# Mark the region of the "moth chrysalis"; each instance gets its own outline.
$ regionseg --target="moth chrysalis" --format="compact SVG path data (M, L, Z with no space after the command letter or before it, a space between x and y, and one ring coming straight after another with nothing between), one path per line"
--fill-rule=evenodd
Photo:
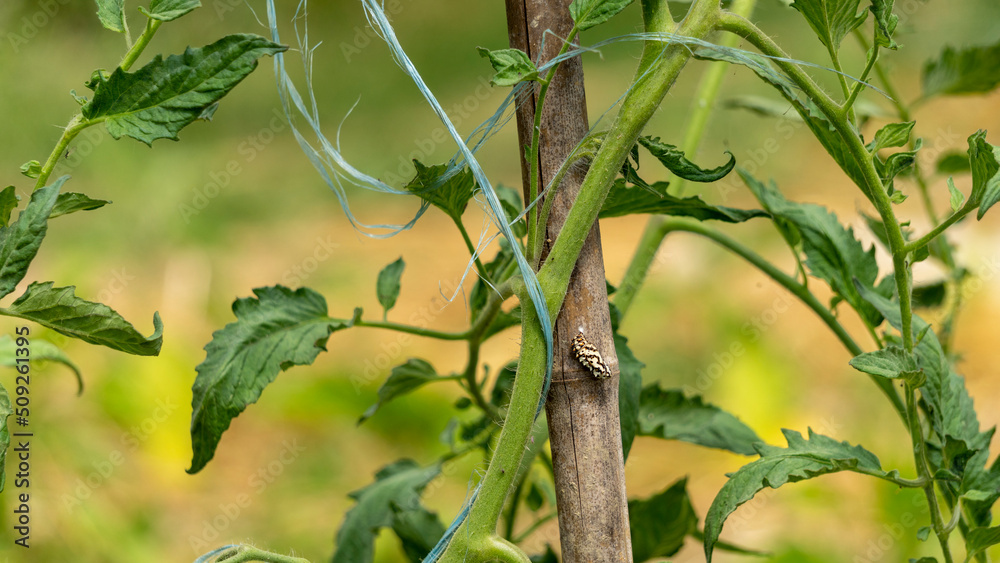
M572 350L575 356L581 364L585 367L598 379L602 379L611 377L611 372L604 360L600 352L590 343L589 343L581 332L575 336L572 342Z

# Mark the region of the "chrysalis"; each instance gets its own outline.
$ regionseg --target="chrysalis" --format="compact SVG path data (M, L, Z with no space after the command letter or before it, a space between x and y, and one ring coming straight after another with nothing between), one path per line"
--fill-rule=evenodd
M572 342L572 349L575 356L581 364L589 370L596 378L601 379L611 377L611 372L604 360L601 354L593 345L589 343L581 332L575 336Z

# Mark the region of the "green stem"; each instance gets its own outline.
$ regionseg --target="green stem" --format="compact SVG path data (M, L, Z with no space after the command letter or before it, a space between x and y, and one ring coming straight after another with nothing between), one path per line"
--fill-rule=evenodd
M963 208L949 216L945 221L939 224L929 232L920 238L905 245L903 250L907 253L915 251L931 243L940 235L951 226L962 219L969 213L975 209L975 206L966 204Z
M830 328L852 356L861 355L863 351L829 310L803 285L768 261L748 247L717 230L697 222L678 219L665 221L661 229L662 237L673 231L683 231L697 234L709 239L751 263L766 275L797 297L815 313ZM906 407L890 381L876 376L869 376L890 401L902 420L907 420Z
M580 192L538 276L541 285L548 302L550 312L557 313L561 307L575 263L588 233L595 221L612 183L629 152L666 93L690 58L692 52L685 46L671 43L666 45L658 41L647 41L644 45L636 80L623 102L616 120L591 163L590 169L582 184ZM680 35L698 38L706 37L715 26L721 10L717 1L696 1L676 31ZM666 32L672 23L665 3L650 1L643 4L648 32Z
M87 120L83 118L82 114L76 114L71 120L64 130L58 142L43 165L33 190L37 190L45 186L53 171L60 157L75 137L86 128L99 122Z
M519 544L529 537L543 525L558 516L558 512L552 512L534 522L523 532L516 537L513 541Z
M460 218L453 218L456 226L460 232L470 254L474 259L475 266L478 273L481 278L486 281L491 281L484 266L481 261L478 252L469 235L463 223Z
M530 201L525 202L526 207L537 200L539 193L540 174L539 170L540 162L540 130L545 97L559 65L552 65L545 78L540 81L541 86L539 91L535 109L530 150L530 170L529 193ZM538 213L529 213L527 248L529 252L534 251L538 240L544 238L543 233L546 226ZM567 52L579 30L574 26L556 57L558 58ZM536 266L541 254L534 254L527 257ZM557 184L552 187L558 188ZM549 194L549 198L554 194Z
M922 488L928 503L933 528L940 544L945 563L952 563L953 561L948 542L949 530L947 530L941 514L940 508L930 471L925 442L918 411L915 390L911 385L905 384L905 396L909 427L913 449L916 468L920 478L927 481Z
M254 561L268 563L311 563L307 559L267 552L251 546L244 545L236 547L217 556L213 561L225 561L225 563L242 563Z
M360 327L378 328L392 330L398 332L442 340L447 340L452 341L469 339L472 333L472 329L461 332L447 332L410 325L385 321L367 321L359 319L355 321L353 326ZM342 319L330 319L333 320L344 320Z
M878 59L880 51L876 48L868 58L867 64L859 80L852 89L849 96L843 106L850 113L849 118L852 123L856 123L856 118L853 113L854 111L853 107L858 96L863 89L870 74Z
M849 98L851 94L851 90L847 82L839 56L839 52L833 46L829 46L828 51L839 81L845 100ZM856 117L852 106L845 101L844 107L846 115L851 123L856 123Z
M163 22L155 19L149 18L146 23L144 31L124 56L119 66L123 71L128 71L138 58L152 39L158 29Z

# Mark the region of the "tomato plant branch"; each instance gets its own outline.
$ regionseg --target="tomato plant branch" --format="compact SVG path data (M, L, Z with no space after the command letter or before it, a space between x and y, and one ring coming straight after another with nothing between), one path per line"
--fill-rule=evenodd
M214 560L219 562L224 561L228 563L243 563L253 561L267 563L311 563L307 559L273 553L262 550L252 546L243 545L234 547L231 551L226 551L218 555Z
M71 120L64 130L59 140L45 162L42 166L34 188L32 189L37 190L45 186L53 171L59 159L72 141L79 133L98 122L84 119L82 114L77 114Z
M950 216L925 235L914 241L907 243L904 248L904 252L914 252L935 241L935 239L951 226L961 220L968 214L976 209L976 206L966 202L966 205Z
M539 272L539 280L548 302L550 313L556 314L561 307L575 263L588 233L597 216L614 180L629 152L666 93L690 58L692 53L686 46L647 40L644 45L635 83L625 98L615 121L595 155L577 198L545 262ZM701 38L711 32L721 11L717 2L699 1L693 4L687 16L677 28L676 33L683 36ZM672 24L668 9L658 2L643 2L644 16L647 22L647 32L667 32L664 27Z
M163 22L153 18L148 18L146 24L144 31L124 56L119 66L124 71L128 71L142 53L153 37Z
M871 72L878 60L880 52L878 48L874 48L868 58L866 66L859 79L852 88L848 97L842 106L849 112L849 118L852 123L856 123L856 118L854 112L854 105L860 92L864 89L867 80Z
M674 231L684 231L700 235L711 240L749 262L770 278L793 294L818 315L823 322L830 328L852 356L861 355L863 351L829 310L803 285L745 245L717 230L701 223L679 219L673 219L664 222L660 230L661 238ZM907 420L906 408L904 403L889 380L875 376L868 376L890 401L902 420Z
M474 261L477 272L482 279L488 282L491 281L484 266L481 261L476 247L472 241L461 219L462 218L455 218L454 222L461 234L470 254L474 259Z
M929 506L933 529L940 543L945 563L952 563L953 561L948 542L949 530L947 530L943 520L933 481L931 477L924 437L917 407L915 388L907 382L905 386L905 394L909 427L918 476L928 481L922 488Z

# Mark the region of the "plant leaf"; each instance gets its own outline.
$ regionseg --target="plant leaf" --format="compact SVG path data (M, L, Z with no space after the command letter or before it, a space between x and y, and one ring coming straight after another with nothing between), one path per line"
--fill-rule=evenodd
M193 388L191 433L193 448L193 461L187 473L196 473L212 458L222 434L236 417L249 405L257 401L265 387L275 379L279 373L295 365L310 365L325 345L331 333L351 326L351 322L328 318L325 298L309 288L290 289L282 286L254 288L255 298L236 299L232 307L237 321L213 333L212 341L206 345L206 358L196 369L198 373Z
M885 126L877 131L872 142L868 146L869 151L873 153L885 148L896 147L901 147L907 144L912 130L916 122L912 121L903 123L892 123Z
M927 98L937 95L973 94L990 92L1000 84L1000 42L992 45L968 47L960 49L945 47L937 59L928 61L924 66L922 76L923 97Z
M41 173L41 163L36 160L31 160L24 163L20 168L21 174L32 179L37 179Z
M378 274L376 287L377 297L384 310L384 318L395 305L400 291L400 282L403 271L405 267L405 263L401 257L384 267Z
M630 500L628 504L633 560L639 562L673 556L682 548L686 537L696 532L698 521L686 489L687 478L682 478L663 491L647 499L641 500Z
M520 193L513 188L499 184L495 189L508 222L511 226L512 231L516 237L524 237L528 231L523 217L516 222L512 223L520 215L523 210Z
M437 514L429 511L421 506L411 510L402 510L393 502L392 507L394 512L392 526L394 532L400 540L404 552L411 563L421 563L444 534L445 528Z
M466 167L448 177L444 177L448 167L444 164L427 167L418 161L414 160L414 164L416 171L415 177L406 185L405 189L445 212L454 221L459 222L465 210L477 187L475 180L470 169Z
M410 358L407 362L392 369L390 375L379 389L377 402L370 406L357 421L359 425L375 414L377 410L387 403L398 397L409 393L426 384L439 380L439 376L433 366L423 359Z
M935 169L938 174L947 175L963 173L967 173L971 171L969 159L966 153L955 151L947 151L938 159L935 165Z
M660 142L659 137L641 136L637 141L646 149L664 166L677 176L686 180L697 182L714 182L726 176L736 165L735 157L727 151L730 157L729 162L714 169L704 169L691 162L685 157L684 152L675 146Z
M9 396L5 388L0 383L0 493L4 490L6 481L5 462L10 443L10 431L8 425L8 417L14 413Z
M989 547L1000 543L1000 526L987 528L982 527L972 529L969 533L967 539L967 550L968 548L967 560L970 560L978 554L983 552Z
M615 332L614 337L614 343L620 371L619 382L619 410L624 461L628 459L629 452L635 437L638 432L638 423L642 385L641 369L646 365L638 360L627 345L628 339Z
M871 352L861 354L850 360L849 364L856 369L864 373L890 379L901 378L909 382L913 387L918 387L923 384L924 375L915 356L899 346L890 345L885 348Z
M760 458L742 467L731 475L714 500L706 516L704 535L705 550L707 561L711 562L713 550L728 516L739 506L748 501L765 487L778 488L786 483L802 481L822 475L846 470L884 478L894 476L896 472L887 473L883 471L877 457L860 446L853 446L810 431L806 440L798 431L782 429L789 447L783 448L760 443L756 445Z
M872 0L870 9L874 16L875 22L874 26L875 36L875 44L880 47L896 50L898 46L892 37L896 29L898 22L898 16L892 13L894 0Z
M836 215L819 205L793 202L785 199L773 184L766 185L740 168L738 173L766 210L795 228L801 237L802 247L806 257L806 263L813 275L827 282L832 290L875 326L882 320L877 310L863 299L855 287L854 279L869 287L873 287L879 272L874 247L864 248L854 235L852 228L844 228L839 222Z
M36 322L64 335L82 340L89 343L140 356L158 356L162 342L162 323L157 312L153 316L154 332L148 337L144 337L129 323L116 312L106 305L86 301L74 295L74 286L55 288L52 282L32 282L23 294L8 307L0 310L0 314L16 317Z
M698 197L676 198L666 192L667 182L655 182L646 189L639 187L628 187L623 179L615 180L609 193L603 204L599 217L604 218L616 217L633 214L657 214L692 217L701 221L712 220L734 223L746 221L755 217L767 217L766 213L760 210L745 210L707 204Z
M482 57L488 59L496 73L490 83L496 86L512 86L523 81L534 81L538 79L538 69L527 54L520 50L512 48L493 50L480 47L476 49Z
M965 197L963 193L956 188L952 177L948 177L947 181L947 185L950 195L950 205L953 212L958 212L962 207L965 201Z
M49 219L79 211L91 210L99 208L111 203L110 201L93 199L83 194L70 192L59 194L54 206L49 216Z
M149 11L141 7L138 9L150 18L162 21L171 21L181 17L201 6L200 0L151 0Z
M125 27L124 0L96 0L98 17L104 27L115 32L124 33Z
M871 200L871 192L864 175L851 154L849 148L817 106L807 99L800 99L798 88L791 79L774 69L769 60L759 55L748 53L736 53L716 47L704 47L695 52L695 59L722 61L745 66L754 72L763 80L775 88L794 108L816 138L849 178L858 186L867 197Z
M80 109L86 119L104 121L108 131L116 140L126 135L149 145L155 140L162 138L176 139L179 131L200 117L206 108L217 102L257 67L257 59L265 55L274 55L287 49L258 36L249 34L229 35L205 47L187 49L183 55L172 55L164 59L159 55L135 73L129 73L118 67L107 79L96 84L93 99Z
M84 386L82 375L79 369L70 359L67 355L54 344L45 340L33 339L31 343L31 360L51 361L63 364L74 372L78 385L78 395L82 394ZM0 365L14 367L18 366L16 351L18 347L11 335L1 335L0 340Z
M969 138L968 156L972 174L972 188L969 198L969 203L978 207L977 219L981 220L984 215L1000 198L1000 147L993 146L985 140L986 132L980 129Z
M661 389L658 383L643 388L639 402L639 435L674 440L679 440L707 447L726 450L745 455L754 455L757 451L754 444L761 441L754 431L735 417L713 405L704 403L700 396L687 397L679 389Z
M60 188L70 176L63 176L50 185L34 191L25 209L19 213L17 220L9 226L0 228L0 297L10 294L23 279L31 262L35 257L47 231L47 221L57 199Z
M630 4L633 0L573 0L569 7L570 13L579 31L584 31L605 22L617 14Z
M12 211L18 207L19 200L14 186L8 186L0 192L0 228L6 228L9 224Z
M796 0L790 5L803 15L822 43L832 52L839 51L841 42L844 36L862 24L867 19L867 11L858 12L860 0Z
M413 509L420 506L420 493L432 479L440 473L440 465L435 464L425 468L408 459L402 459L383 468L376 473L374 483L348 494L357 503L346 513L344 521L336 536L336 551L332 559L333 563L371 563L374 558L374 542L379 529L393 526L400 508Z

